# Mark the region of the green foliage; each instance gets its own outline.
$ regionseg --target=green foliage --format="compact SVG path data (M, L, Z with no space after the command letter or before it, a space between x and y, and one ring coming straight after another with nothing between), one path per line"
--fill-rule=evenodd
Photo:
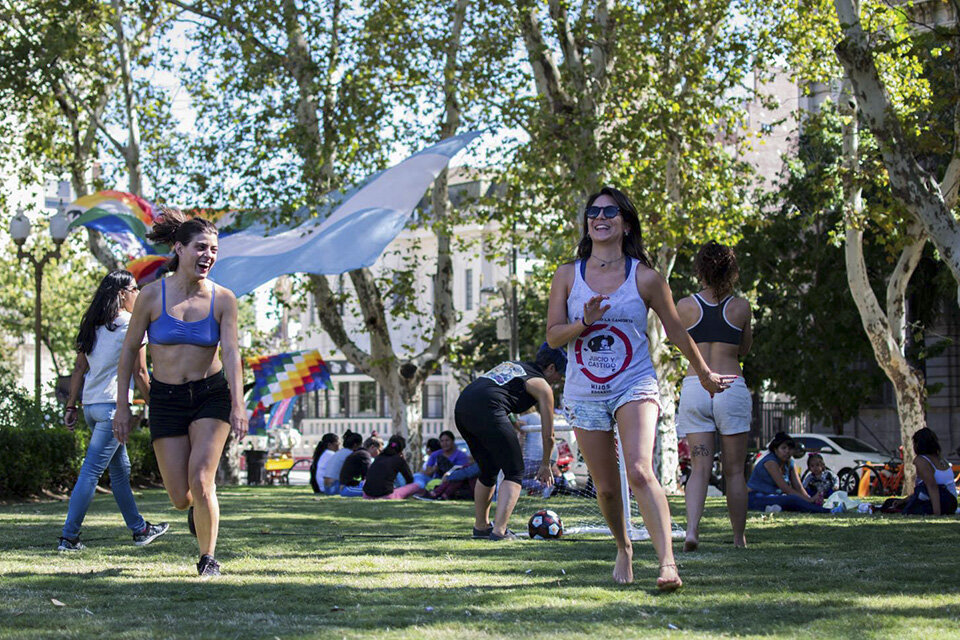
M498 318L508 317L510 305L504 304L483 309L471 325L467 335L456 340L451 350L450 361L456 370L474 375L487 371L501 362L509 360L509 340L498 340L496 327ZM533 360L539 347L546 340L546 322L547 298L550 275L540 271L533 275L518 294L518 324L520 359Z
M61 413L59 407L52 403L41 400L41 406L38 412L33 395L13 382L0 381L0 431L16 429L49 429L59 424Z
M130 433L127 444L127 451L131 466L130 475L131 483L135 485L157 484L162 482L158 464L151 440L149 430L144 428L134 430Z
M0 468L4 469L0 477L0 497L6 498L38 495L44 490L59 492L68 490L75 480L80 467L86 442L84 434L79 431L70 431L63 428L14 428L0 428Z
M83 234L74 233L62 245L61 258L47 263L44 269L41 305L41 342L51 353L55 371L59 375L66 375L73 365L77 331L84 312L105 272L104 268L94 261L84 249ZM31 264L17 259L16 249L11 243L0 247L0 337L9 345L34 340L35 289L34 270ZM54 247L47 229L39 226L34 228L25 246L37 256ZM0 224L7 227L9 216L0 214Z

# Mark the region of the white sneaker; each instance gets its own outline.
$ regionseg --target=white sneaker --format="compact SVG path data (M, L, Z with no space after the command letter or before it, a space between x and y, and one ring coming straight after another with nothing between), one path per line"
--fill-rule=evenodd
M781 512L783 508L779 505L773 504L775 505L769 505L765 507L764 512L767 513L774 513Z

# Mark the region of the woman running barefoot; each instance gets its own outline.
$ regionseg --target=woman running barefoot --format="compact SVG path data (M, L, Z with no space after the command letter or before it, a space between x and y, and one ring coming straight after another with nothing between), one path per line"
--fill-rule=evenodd
M551 348L567 344L568 358L564 396L567 412L596 487L599 506L616 541L618 551L612 576L619 583L633 582L632 551L623 516L613 424L618 423L628 481L638 503L659 560L658 589L674 590L682 585L673 556L669 507L663 490L653 472L652 460L659 407L659 388L648 350L646 333L648 308L656 311L671 341L680 348L711 394L724 390L734 378L712 373L679 320L667 281L651 268L644 250L637 211L625 194L610 186L589 197L583 220L583 236L577 250L577 261L560 266L553 278L548 309L547 338Z
M126 401L129 376L144 334L148 333L153 369L149 408L151 436L164 484L174 506L181 511L189 508L188 523L198 539L200 558L197 567L200 576L220 575L220 566L214 558L219 524L219 509L214 478L230 429L238 440L247 434L247 417L242 395L242 373L237 334L237 303L233 292L206 279L217 257L217 230L213 224L201 218L186 219L180 211L170 209L157 220L149 237L154 242L172 246L175 254L168 266L172 275L145 288L135 306L120 361L118 377L118 405L114 423L119 441L124 442L130 429L130 411ZM218 344L222 347L223 363L218 355Z
M101 475L109 467L113 495L137 546L146 545L167 531L167 523L151 524L143 519L138 509L130 484L130 462L125 445L116 440L112 428L112 420L117 404L117 367L121 349L138 292L135 279L129 271L117 270L104 277L83 317L76 341L77 351L76 364L71 377L70 392L64 415L64 425L72 431L77 419L76 401L81 389L85 419L91 430L91 437L77 482L71 495L66 518L57 551L78 551L85 547L79 539L80 529ZM145 398L149 393L149 382L146 372L145 349L141 347L138 352L135 382Z
M715 431L720 431L726 501L736 547L746 547L745 530L747 507L747 489L744 471L747 442L751 421L752 399L743 379L739 359L747 354L752 344L750 303L742 298L734 297L732 293L739 274L733 249L711 241L700 249L694 264L702 288L700 292L679 301L677 307L681 320L710 368L718 373L737 375L730 389L714 398L702 386L691 365L683 382L677 418L678 436L686 438L691 451L692 471L685 488L687 523L684 551L695 551L699 544L699 526L713 463Z

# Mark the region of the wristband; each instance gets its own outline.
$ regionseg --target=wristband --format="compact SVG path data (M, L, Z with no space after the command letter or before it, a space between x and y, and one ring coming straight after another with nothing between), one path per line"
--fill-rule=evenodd
M76 411L78 407L74 406L68 406L64 408L66 409L64 410L72 410Z
M585 322L585 318L582 317L581 319L581 323L582 323L584 327L589 328L592 324L593 323L589 324Z

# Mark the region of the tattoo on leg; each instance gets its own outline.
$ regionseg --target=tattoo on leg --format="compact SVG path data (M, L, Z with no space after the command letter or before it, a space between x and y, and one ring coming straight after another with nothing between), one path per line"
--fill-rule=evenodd
M693 447L692 452L692 456L696 457L698 456L709 457L710 455L708 448L702 444L698 444Z

